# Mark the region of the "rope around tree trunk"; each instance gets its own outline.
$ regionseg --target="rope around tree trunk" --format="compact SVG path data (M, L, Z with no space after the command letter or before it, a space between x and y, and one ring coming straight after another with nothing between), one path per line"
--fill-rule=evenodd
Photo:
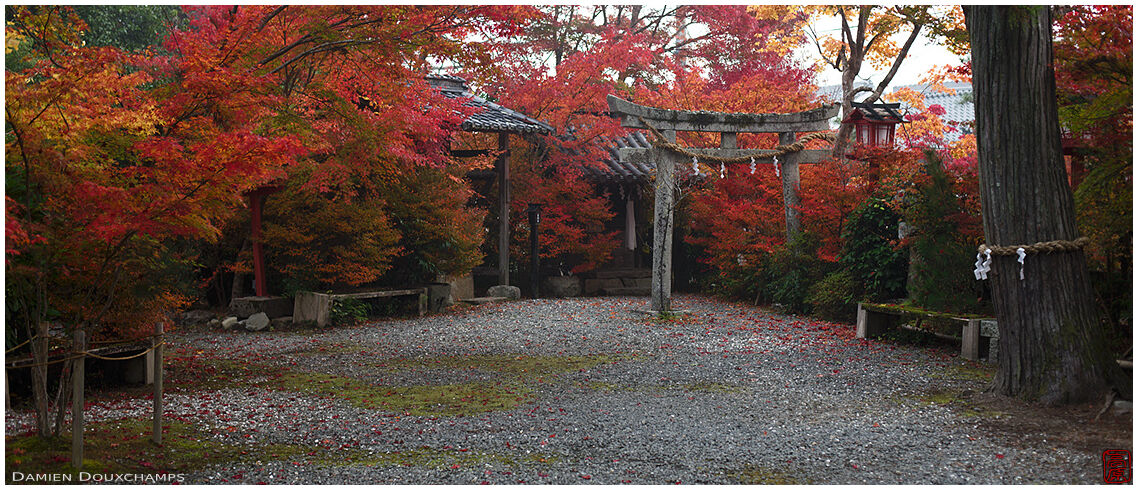
M772 150L756 150L756 154L745 156L727 158L693 152L675 143L668 141L659 130L639 116L639 121L647 127L654 138L653 145L689 157L704 161L711 161L726 164L743 163L748 162L753 158L775 157L802 151L808 142L818 139L832 143L836 140L834 134L829 132L820 132L808 134L791 144L777 146Z
M1090 239L1084 236L1073 240L1057 240L1037 243L1029 245L997 246L993 246L985 244L979 246L978 252L982 254L989 252L994 255L1014 256L1018 254L1018 249L1023 249L1025 253L1038 253L1071 252L1076 251L1081 249L1090 243Z

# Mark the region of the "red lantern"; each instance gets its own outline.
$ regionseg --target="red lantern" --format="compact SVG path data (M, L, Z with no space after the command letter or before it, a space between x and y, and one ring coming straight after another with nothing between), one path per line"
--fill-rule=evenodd
M858 144L869 146L884 147L889 147L893 145L896 125L902 122L902 116L896 111L900 108L900 103L876 103L872 104L856 102L852 104L853 110L841 123L846 124L853 124L855 137Z

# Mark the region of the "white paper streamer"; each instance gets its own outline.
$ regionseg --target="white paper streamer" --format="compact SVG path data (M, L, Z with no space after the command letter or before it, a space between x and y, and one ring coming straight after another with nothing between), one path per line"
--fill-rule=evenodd
M692 162L693 168L693 173L698 174L699 172L698 159L694 156Z
M777 155L773 157L773 162L774 170L776 174L776 177L780 177L780 169L778 160Z
M1021 281L1024 280L1024 268L1026 255L1024 247L1019 247L1016 252L1018 257L1017 261L1019 262L1020 266L1019 277Z
M726 171L725 164L721 162L720 169L720 178L723 179L726 177Z
M987 273L991 270L990 266L991 262L991 252L989 249L985 249L985 251L977 254L977 260L975 264L974 277L975 275L976 280L987 280Z
M750 170L750 174L754 174L756 167L756 163L754 157L750 157L750 166L749 164Z

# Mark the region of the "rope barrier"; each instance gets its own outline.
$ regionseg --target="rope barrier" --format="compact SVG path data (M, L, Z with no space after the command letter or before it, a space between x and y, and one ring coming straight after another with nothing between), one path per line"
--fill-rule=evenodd
M39 336L33 336L33 337L16 346L12 348L7 350L5 353L5 355L9 354L29 343L37 338Z
M139 353L130 356L122 357L109 357L100 355L90 351L80 352L70 356L59 359L47 361L42 363L37 363L17 366L13 365L12 368L30 368L47 366L85 357L89 357L102 360L113 361L121 361L133 359L146 355L153 351L159 346L166 345L164 340Z
M92 341L91 344L96 345L127 344L157 337L156 333L143 336L134 339L98 341ZM39 336L33 336L33 337L5 351L5 355L10 354L15 351L35 340Z
M131 356L115 358L98 355L88 351L83 353L86 355L97 359L112 361L120 361L134 359L145 355L155 350L159 346L164 345L165 341L162 341L142 352Z
M818 139L832 143L836 140L834 134L827 132L820 132L808 134L802 137L795 142L788 145L780 145L771 150L756 150L754 154L737 157L720 157L690 151L675 143L668 141L659 130L642 118L638 117L639 121L648 128L654 139L652 143L654 146L667 149L671 151L688 157L725 164L745 163L756 157L776 157L804 150L808 142Z

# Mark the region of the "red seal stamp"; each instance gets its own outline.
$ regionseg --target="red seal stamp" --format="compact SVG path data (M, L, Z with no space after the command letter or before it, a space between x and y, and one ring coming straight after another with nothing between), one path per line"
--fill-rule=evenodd
M1112 449L1103 451L1102 455L1103 467L1103 478L1105 483L1112 484L1121 484L1130 483L1132 478L1132 473L1131 454L1129 450Z

